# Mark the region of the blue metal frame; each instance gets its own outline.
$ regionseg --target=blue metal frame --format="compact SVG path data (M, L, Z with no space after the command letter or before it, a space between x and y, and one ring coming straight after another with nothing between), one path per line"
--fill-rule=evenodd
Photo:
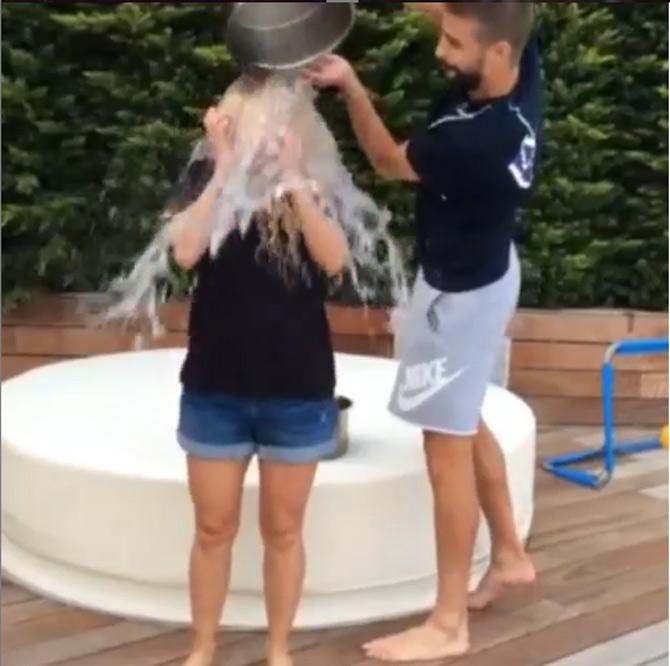
M626 340L614 344L607 351L602 369L602 389L604 432L604 443L602 447L548 458L543 463L544 469L558 477L583 486L599 489L605 486L614 476L618 455L628 455L658 449L662 446L659 437L633 442L617 444L615 433L614 402L615 371L614 360L617 356L647 355L668 353L669 342L667 338L660 339ZM603 458L603 468L595 472L574 468L574 465Z

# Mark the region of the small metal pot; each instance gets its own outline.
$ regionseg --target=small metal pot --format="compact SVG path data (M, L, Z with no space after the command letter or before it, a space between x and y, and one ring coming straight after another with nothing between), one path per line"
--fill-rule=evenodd
M339 415L338 426L338 445L336 451L326 460L335 460L344 457L348 451L349 440L348 425L348 418L350 409L353 405L352 401L347 398L339 396L336 399Z
M353 25L355 17L355 2L237 2L234 7L227 22L226 39L231 54L242 67L276 70L294 69L304 66L319 57L336 49L349 33Z

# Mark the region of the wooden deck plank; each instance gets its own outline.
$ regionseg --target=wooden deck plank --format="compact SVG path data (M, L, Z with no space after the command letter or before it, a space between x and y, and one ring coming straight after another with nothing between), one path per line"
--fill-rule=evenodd
M4 626L9 627L44 616L59 612L63 609L63 605L59 603L44 599L37 598L13 604L3 608L2 613Z
M669 497L669 487L667 483L656 486L652 486L645 489L641 491L643 495L664 501L667 504Z
M34 617L10 628L5 623L3 618L2 629L2 647L3 653L31 647L39 643L44 643L75 635L80 635L88 631L109 626L119 622L119 620L94 613L77 609L65 608L55 613L43 616Z
M91 632L86 645L74 639L68 643L62 642L60 654L67 652L70 657L46 662L41 666L49 666L57 664L61 666L125 666L129 664L136 666L163 666L168 663L182 663L189 653L191 644L191 636L188 630L144 623L123 622L116 632ZM262 644L258 634L251 634L247 632L221 632L218 638L221 651L236 650L253 636L254 643Z
M114 647L127 643L132 643L139 640L163 635L168 632L167 627L112 620L108 617L108 622L96 627L83 632L80 625L69 635L25 645L18 649L10 650L7 659L11 666L46 666L63 663L74 658L93 655L107 648ZM91 661L89 657L87 664Z
M129 666L162 666L167 662L177 659L183 661L189 654L191 642L189 632L176 630L153 637L125 643L116 647L104 649L93 654L87 654L61 662L62 666Z
M666 655L668 648L668 625L667 621L639 630L600 644L579 653L554 662L547 666L599 666L605 664L609 666L638 666L638 664L656 660Z
M362 657L361 645L367 641L379 635L384 635L400 631L420 621L423 617L415 617L398 620L377 623L350 629L346 635L345 639L341 636L324 637L314 644L304 649L295 651L296 659L295 666L303 666L321 664L325 665L354 664ZM255 666L254 662L236 664L233 666Z
M648 520L641 520L637 523L623 530L615 526L610 530L603 531L593 535L587 535L555 545L547 546L539 542L531 541L530 548L534 561L539 573L543 576L547 572L567 562L578 563L589 557L599 557L615 550L628 548L643 543L659 539L667 539L668 533L668 522L667 517L663 516Z
M2 602L3 612L4 614L4 608L11 605L35 599L35 595L30 592L7 581L3 580L2 583L2 587L0 593Z
M653 549L654 556L658 557L660 561L657 565L638 567L632 563L621 564L619 568L606 569L600 558L589 562L581 567L575 566L560 574L560 578L553 581L555 587L552 590L552 582L548 581L539 585L546 595L562 605L581 611L609 606L644 593L652 593L667 586L667 561L661 560L662 549ZM574 577L572 581L567 584L564 576Z
M619 479L622 479L641 475L657 471L667 471L667 452L664 450L660 451L651 451L645 454L622 459L619 467L616 471Z
M228 641L222 641L217 651L215 663L224 663L228 666L249 666L253 664L265 664L265 644L264 635L260 632L249 632L237 635L237 639L233 645ZM348 640L349 629L335 629L318 632L296 632L292 638L291 643L292 650L297 653L313 646L324 640L337 638L342 640L345 636ZM161 666L181 666L182 659L176 659L161 664Z
M668 475L667 471L663 470L637 475L632 475L625 478L616 478L607 486L597 491L566 482L549 475L546 471L540 470L536 486L539 491L543 486L554 485L551 492L540 492L536 500L536 511L540 513L571 504L578 504L605 497L623 493L639 493L662 485L667 482Z
M668 659L668 655L661 657L661 658L634 665L637 666L668 666L669 662Z
M602 428L587 427L553 427L546 432L541 432L537 442L539 456L556 455L581 450L601 447L605 439ZM622 426L617 428L616 433L617 442L626 442L658 436L659 432L656 427L638 427ZM625 462L629 457L621 457L620 461Z
M624 531L644 519L650 520L667 515L667 507L656 500L633 492L598 496L587 502L573 503L538 511L534 521L532 540L534 548L554 546L580 538L599 534L616 528Z
M556 478L541 467L542 461L547 457L593 448L602 445L602 433L576 428L567 428L540 435L538 446L538 466L536 482L536 510L539 512L573 503L586 502L606 496L628 492L638 492L661 486L668 483L668 456L666 451L650 452L634 456L626 456L619 458L614 478L607 486L597 491L564 481ZM642 429L622 429L617 433L621 441L631 441L648 438L658 433Z
M492 649L483 651L463 659L452 662L455 666L498 666L502 665L527 666L540 666L590 647L603 641L664 620L667 616L668 596L667 589L639 596L618 604L570 619L547 628L501 644ZM364 662L354 666L362 666Z

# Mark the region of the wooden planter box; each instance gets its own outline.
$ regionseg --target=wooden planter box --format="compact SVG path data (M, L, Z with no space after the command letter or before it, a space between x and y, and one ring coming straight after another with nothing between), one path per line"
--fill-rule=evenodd
M600 370L605 353L610 343L627 338L666 337L668 333L668 320L665 314L600 310L563 310L559 311L519 311L509 331L512 342L510 387L529 401L543 425L595 425L601 423ZM4 316L2 327L2 378L6 379L37 366L67 358L132 350L137 346L137 335L112 329L96 329L90 326L79 310L82 297L71 295L38 296L29 303ZM668 357L643 357L618 360L616 415L621 425L660 426L668 421ZM335 348L342 352L391 357L395 342L388 328L388 311L376 308L355 308L332 305L328 311ZM163 315L168 331L163 338L148 341L146 348L185 346L189 302L175 302L164 307Z

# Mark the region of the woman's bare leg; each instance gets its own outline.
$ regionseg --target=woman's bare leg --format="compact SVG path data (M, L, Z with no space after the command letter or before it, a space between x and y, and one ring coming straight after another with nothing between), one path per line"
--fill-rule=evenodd
M261 530L265 546L264 571L266 608L268 619L268 646L267 653L269 666L291 666L289 639L301 595L305 573L305 553L302 533L306 508L316 470L316 464L300 465L284 465L267 462L261 462Z
M216 650L216 639L223 607L227 595L230 575L232 546L238 530L244 478L248 462L218 461L189 458L188 465L190 491L195 510L196 534L191 554L190 573L190 584L192 619L194 637L193 650L184 666L211 666Z

